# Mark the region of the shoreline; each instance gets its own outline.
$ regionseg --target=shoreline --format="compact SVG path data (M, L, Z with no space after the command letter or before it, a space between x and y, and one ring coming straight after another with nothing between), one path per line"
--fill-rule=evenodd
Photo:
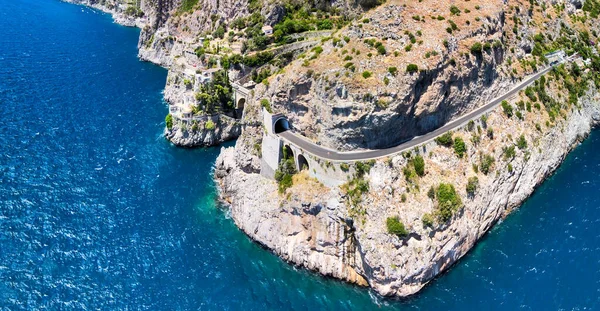
M331 237L320 237L335 247L331 251L304 243L305 238L289 238L289 232L302 232L303 226L322 227L341 226L346 218L343 203L339 193L328 193L324 197L300 198L293 191L290 198L291 203L276 197L272 194L277 192L274 184L253 173L243 173L233 156L237 147L223 148L216 165L215 179L218 184L220 202L229 207L236 225L255 241L291 264L302 267L322 275L361 285L368 285L381 296L408 299L416 295L426 286L456 264L499 222L529 199L542 184L556 172L568 154L581 144L600 123L599 102L588 100L581 113L571 113L563 125L557 125L544 140L546 144L553 144L555 140L560 141L560 149L556 148L530 155L540 159L534 169L526 167L527 161L519 160L524 154L518 155L516 161L523 163L515 167L516 173L503 173L482 187L490 195L482 195L466 203L465 209L449 224L430 233L437 235L442 234L440 242L431 241L432 245L446 245L443 231L454 230L461 237L453 246L440 252L434 251L431 256L438 257L441 261L415 262L414 269L424 268L427 272L421 275L422 279L411 285L402 285L391 291L390 284L380 283L389 278L379 279L368 270L375 268L365 259L373 247L359 242L352 246L359 250L350 255L353 259L335 255L315 255L325 253L334 254L348 248L345 241ZM406 241L391 242L399 249L405 248L402 256L416 256L414 244L419 242L410 240ZM454 224L463 221L478 210L487 216L462 229ZM361 233L360 226L353 229L359 234L355 238L358 242L362 234L368 237L368 232ZM304 206L318 206L320 211L315 213ZM497 107L492 114L499 118L501 113ZM382 168L378 162L373 169L379 172ZM426 145L428 150L435 148L433 142ZM569 133L561 134L562 129L572 129ZM313 256L326 256L321 259L309 259ZM327 235L326 231L319 231L316 235ZM371 172L371 180L378 177ZM447 253L450 257L437 255ZM594 89L590 94L599 94ZM503 188L506 193L498 193ZM264 226L270 228L266 232ZM293 228L287 228L291 223Z
M573 141L553 158L548 161L552 164L546 168L541 177L534 176L535 181L528 179L524 181L530 184L531 190L515 191L521 181L520 177L511 181L513 174L498 176L490 182L499 182L501 187L513 183L512 187L503 198L499 195L488 201L488 205L479 212L487 212L492 203L496 204L495 210L488 216L492 218L491 222L487 219L479 220L483 222L483 226L478 228L472 225L463 231L459 228L455 228L453 223L429 233L436 235L447 230L456 230L457 235L463 234L463 239L456 241L440 238L456 243L446 250L445 242L442 251L446 251L449 256L433 257L439 260L424 268L427 272L414 276L415 281L411 284L403 284L404 277L395 277L393 272L387 271L388 267L377 266L375 273L373 267L377 260L387 260L378 253L375 259L371 258L371 262L365 259L366 254L373 245L366 247L359 242L349 242L346 238L335 240L333 244L343 252L341 256L336 253L323 255L315 254L325 252L310 250L299 255L289 244L305 248L307 243L300 241L287 242L275 241L279 239L285 239L286 228L280 227L268 232L257 232L260 228L255 215L249 215L255 210L268 218L278 216L269 213L274 207L282 205L281 201L269 195L276 191L272 182L255 177L253 172L247 173L238 163L239 159L233 154L236 147L223 147L218 158L214 175L220 201L228 205L237 227L262 247L270 250L285 261L318 273L326 277L330 277L357 284L367 285L380 295L386 297L394 296L403 299L409 299L418 293L433 280L442 275L473 249L499 221L505 218L534 194L538 187L556 172L565 159L581 142L587 138L600 121L590 114L589 130L583 130L586 135L568 138ZM344 210L343 196L336 189L326 195L330 198L341 198L333 204L315 196L313 201L295 197L290 204L284 201L285 212L290 214L297 213L310 219L300 224L306 228L320 222L325 222L325 231L318 227L318 233L329 234L327 225L339 226L333 230L338 234L345 234L346 227L342 222L348 218L348 210ZM310 208L318 204L329 212L327 216L336 220L331 222L321 218ZM65 1L90 7L112 14L114 22L124 26L135 27L118 22L115 16L116 12L83 3ZM387 241L399 249L412 246L410 240L399 243ZM279 226L296 220L291 216L277 225L278 219L272 221L271 226ZM244 206L250 197L263 204L259 209L253 201L250 206ZM375 166L377 174L386 175L385 169L380 163ZM242 185L237 185L227 175L231 173L241 180ZM370 236L369 232L358 232L368 239L381 238ZM149 59L142 59L166 68L163 63L153 61ZM455 220L466 217L464 209ZM477 207L469 207L469 212L478 212ZM400 158L397 162L400 167L406 164ZM555 138L561 138L559 133L552 132ZM427 148L436 148L430 141ZM552 150L545 151L539 154L552 153ZM571 112L566 123L574 116ZM410 266L419 267L411 262ZM493 113L498 114L499 107ZM446 156L442 161L449 161ZM575 123L576 130L581 131ZM525 168L519 167L522 173ZM498 193L491 191L492 196ZM376 202L375 198L368 203ZM378 222L371 217L370 221ZM336 215L339 211L343 216ZM540 172L530 172L535 175ZM350 258L344 257L350 253ZM379 190L384 191L383 187Z

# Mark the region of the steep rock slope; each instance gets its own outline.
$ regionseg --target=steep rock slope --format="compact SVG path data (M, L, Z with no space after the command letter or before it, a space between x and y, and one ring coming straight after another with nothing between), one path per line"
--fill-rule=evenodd
M248 107L244 131L235 147L223 149L217 161L215 173L222 200L230 206L233 220L247 234L291 263L357 284L370 286L382 295L407 296L416 292L463 256L494 224L522 202L558 167L564 158L600 121L599 77L600 63L596 49L598 16L577 3L565 3L509 1L505 3L469 2L453 5L424 0L418 3L389 2L366 14L360 22L354 22L256 89L254 105ZM310 170L295 174L290 187L286 188L260 175L261 155L257 150L263 136L259 99L267 99L274 111L286 114L295 130L325 145L348 150L389 146L434 128L502 93L514 83L545 65L544 53L558 48L584 55L585 63L562 65L494 111L440 140L388 158L360 164L320 162L323 169L346 173L349 182L341 187L327 187L311 177ZM429 26L443 21L444 27Z

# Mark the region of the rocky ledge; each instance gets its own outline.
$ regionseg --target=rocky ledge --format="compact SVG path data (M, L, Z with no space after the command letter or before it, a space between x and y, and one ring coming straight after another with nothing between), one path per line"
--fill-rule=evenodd
M242 128L240 120L235 119L224 115L217 114L213 116L205 116L205 120L184 122L184 121L175 122L172 128L165 128L164 134L167 139L177 146L189 148L203 146L214 146L227 141L233 140L240 136Z

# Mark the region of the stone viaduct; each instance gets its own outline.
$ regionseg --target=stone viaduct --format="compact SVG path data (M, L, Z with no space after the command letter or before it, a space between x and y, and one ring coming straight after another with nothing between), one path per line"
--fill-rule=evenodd
M298 171L307 170L309 175L317 179L324 184L331 187L338 186L346 182L346 174L339 169L339 163L335 163L321 159L308 153L297 145L286 140L277 134L290 130L290 125L286 116L282 114L272 114L263 108L263 123L266 128L266 132L263 136L261 151L262 155L261 162L261 175L273 179L279 164L284 159L284 152L289 156L293 157L295 166Z

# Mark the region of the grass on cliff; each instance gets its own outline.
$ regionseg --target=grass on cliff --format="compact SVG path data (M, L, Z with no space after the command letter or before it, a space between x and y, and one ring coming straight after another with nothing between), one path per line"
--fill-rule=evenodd
M356 162L354 168L354 174L352 178L346 183L341 186L342 191L344 191L346 195L346 200L349 205L351 209L351 213L355 216L361 212L364 212L364 210L360 210L359 206L362 201L363 194L369 192L369 182L365 180L365 176L368 175L375 162L374 160L364 162Z
M178 11L178 13L183 13L191 11L195 8L198 3L198 0L182 0L181 5Z

